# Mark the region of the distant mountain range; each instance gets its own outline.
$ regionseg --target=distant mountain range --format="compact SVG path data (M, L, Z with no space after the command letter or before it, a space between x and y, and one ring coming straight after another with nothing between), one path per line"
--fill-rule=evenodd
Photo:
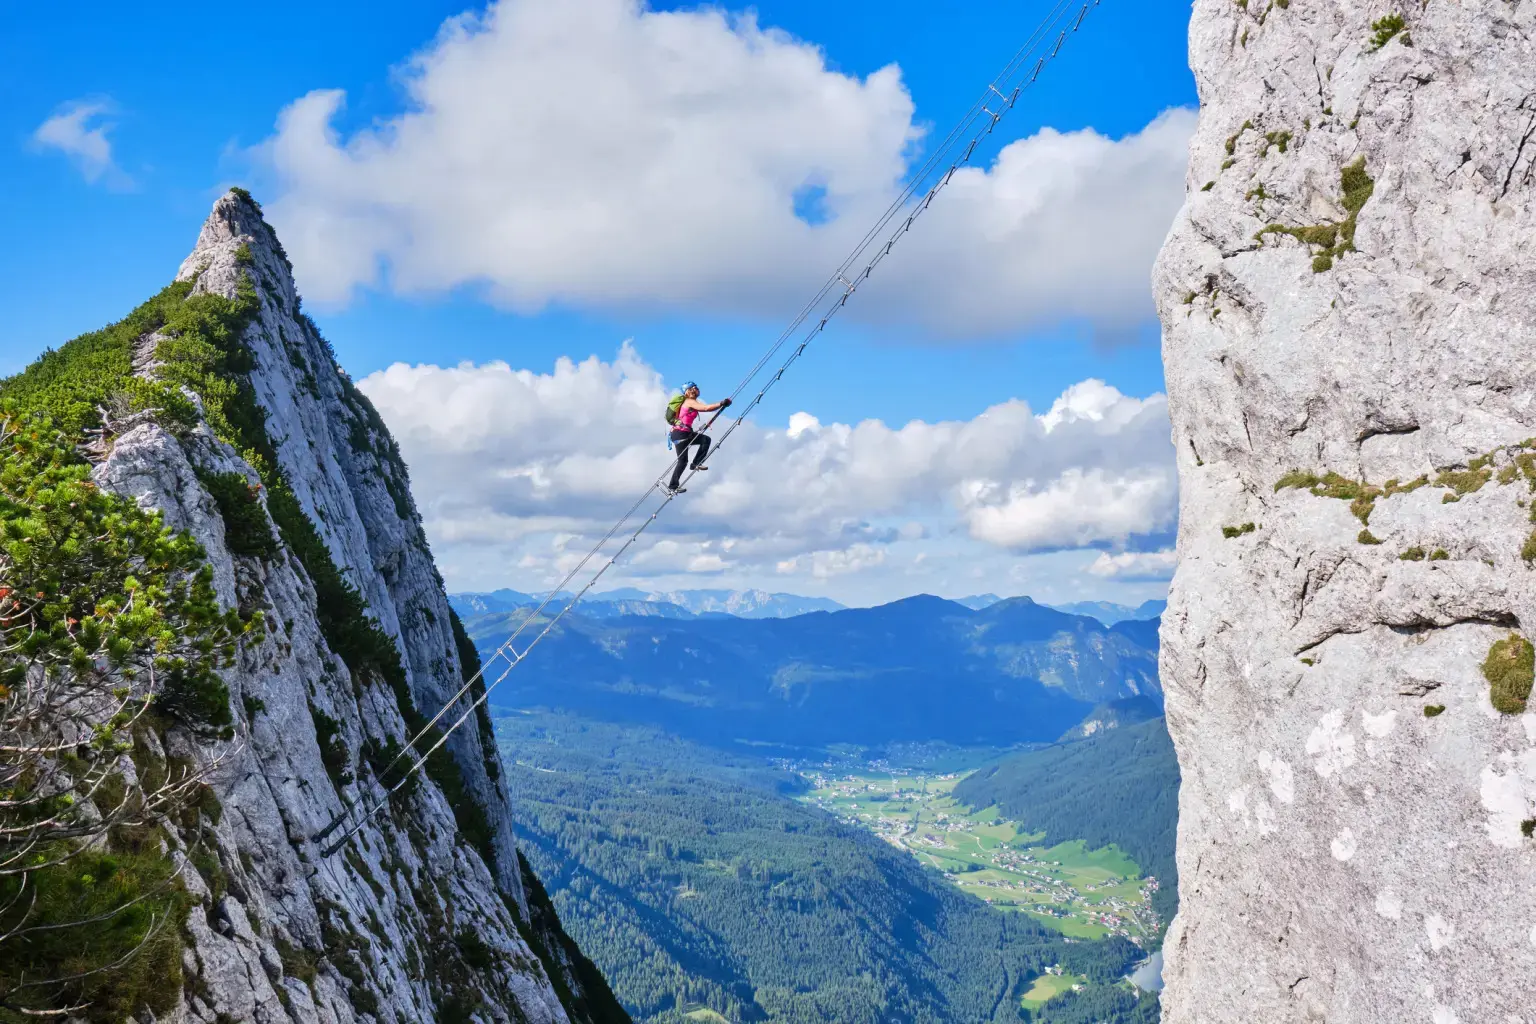
M620 615L658 615L671 618L712 615L729 615L741 618L786 618L821 611L841 611L847 607L832 599L756 590L698 589L671 591L648 591L630 586L588 595L579 606L588 618L608 618ZM1100 601L1088 601L1046 606L1069 614L1093 617L1105 625L1159 618L1167 603L1161 600L1149 600L1136 607ZM450 595L450 602L462 617L512 610L540 603L546 595L527 593L505 588L490 592L469 592ZM954 603L978 612L1008 599L989 593L953 599ZM569 601L570 594L562 591L556 600Z
M1162 701L1157 675L1155 623L1127 622L1108 627L1091 617L1068 615L1022 597L1001 601L978 611L940 598L920 596L873 608L816 612L788 618L747 619L724 615L686 618L636 614L592 615L585 604L566 618L492 696L494 705L555 707L610 721L659 725L683 735L793 745L940 740L957 744L1051 742L1082 720L1095 704L1139 695ZM483 653L489 653L530 613L526 604L504 611L464 612L466 629Z
M994 594L988 593L980 595L974 595L955 599L955 603L962 605L973 610L982 610L1005 599Z
M1066 613L1093 617L1108 626L1125 621L1157 620L1166 607L1166 600L1149 600L1135 607L1102 601L1085 601L1047 606ZM954 599L956 603L975 610L981 610L1005 600L997 595L989 593Z
M636 588L618 588L595 595L600 601L643 601L680 606L698 615L714 613L746 618L780 618L807 614L813 612L842 610L845 606L831 599L770 592L754 589L743 590L709 589L647 592Z
M830 599L753 590L706 589L673 591L648 591L627 587L588 595L578 607L588 618L609 618L618 615L655 615L672 618L712 615L727 615L742 618L781 618L821 611L842 610L845 606ZM450 595L450 602L461 617L513 610L540 603L545 597L509 589L500 589L492 592L470 592ZM570 594L562 591L556 601L569 601Z
M490 614L526 613L544 600L545 595L535 595L507 589L490 592L450 594L449 603L463 620ZM653 616L665 618L692 619L697 615L683 606L671 603L643 600L605 600L601 595L584 599L577 607L582 616L592 619L605 619L623 616ZM546 608L552 614L564 606L571 598L570 592L561 591Z

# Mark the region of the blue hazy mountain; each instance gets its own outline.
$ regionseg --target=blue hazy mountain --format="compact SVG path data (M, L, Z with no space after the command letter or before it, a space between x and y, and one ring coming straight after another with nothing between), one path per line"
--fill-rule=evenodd
M494 694L491 703L505 707L547 706L610 721L659 725L684 735L796 745L939 740L961 745L1054 741L1102 702L1141 695L1161 702L1155 651L1130 631L1052 609L1025 598L1006 599L979 611L927 595L870 608L819 612L787 618L592 616L583 609L563 619ZM526 606L468 617L464 625L483 654L495 649L530 613Z
M477 592L455 593L449 595L450 604L461 618L489 613L506 612L529 605L537 605L543 596L503 588L492 592Z
M646 591L630 587L597 593L592 597L598 601L639 601L677 605L699 615L714 613L746 618L790 617L820 611L834 611L844 609L843 605L831 599L770 592L759 590L696 589L675 591Z
M450 604L461 618L500 613L526 613L539 605L547 595L534 595L508 589L501 589L493 592L469 592L449 595ZM584 616L595 619L604 619L622 616L657 616L669 618L694 618L696 613L677 604L641 599L608 599L608 594L586 597L577 607ZM572 595L566 591L560 591L545 609L552 615L568 603Z
M1100 601L1084 601L1051 606L1059 610L1070 614L1091 616L1106 625L1110 625L1129 620L1149 620L1158 618L1166 608L1166 600L1149 600L1136 607Z
M1158 632L1160 628L1160 616L1147 619L1128 619L1117 622L1109 627L1111 631L1126 637L1138 645L1155 651L1159 643Z

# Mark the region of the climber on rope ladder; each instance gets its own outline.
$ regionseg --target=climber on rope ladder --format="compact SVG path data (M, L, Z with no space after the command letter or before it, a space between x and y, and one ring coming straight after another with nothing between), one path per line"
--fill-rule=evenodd
M727 398L715 403L704 403L699 400L700 390L695 382L686 382L681 395L672 398L667 407L665 418L671 429L668 436L669 446L677 451L677 461L667 489L670 494L684 493L686 489L680 488L680 481L688 462L688 450L691 446L695 451L691 468L697 472L709 469L703 463L708 454L711 440L707 434L695 431L693 425L698 414L713 412L731 405L731 399Z

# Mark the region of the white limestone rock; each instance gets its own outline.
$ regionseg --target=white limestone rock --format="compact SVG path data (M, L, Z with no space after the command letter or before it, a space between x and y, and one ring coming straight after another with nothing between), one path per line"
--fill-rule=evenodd
M1179 564L1162 627L1161 670L1182 777L1178 845L1181 909L1167 936L1163 1019L1172 1022L1536 1022L1536 841L1520 835L1520 822L1536 816L1536 716L1496 713L1480 668L1491 644L1516 628L1536 637L1536 571L1521 558L1535 495L1507 450L1493 455L1490 481L1464 497L1434 484L1376 499L1364 544L1350 502L1274 486L1293 469L1382 483L1467 468L1482 455L1536 435L1536 8L1530 0L1430 0L1398 6L1327 0L1195 0L1189 43L1203 110L1192 146L1187 198L1154 270L1181 490ZM1315 272L1320 245L1262 229L1347 222L1341 171L1361 158L1375 189L1358 213L1353 246ZM1406 29L1376 49L1372 22L1397 12ZM1278 762L1289 766L1290 798L1269 793ZM1221 527L1252 522L1254 532L1228 540Z
M559 1024L626 1020L544 906L530 907L514 841L509 797L473 718L448 745L467 788L487 813L494 835L491 866L461 836L452 806L425 774L400 809L379 812L343 853L325 859L311 837L343 810L382 793L362 755L367 745L409 736L394 694L384 681L356 677L328 646L317 618L315 587L300 562L285 546L272 558L235 555L226 540L224 519L198 474L239 473L253 486L261 480L245 459L202 424L182 437L148 421L119 435L93 473L97 484L163 513L168 526L189 531L207 550L219 599L228 607L264 612L267 635L224 674L237 724L233 740L212 743L172 730L169 753L215 767L210 781L222 808L200 855L179 848L189 891L203 903L189 917L185 999L171 1019L210 1022L411 1022L437 1019L444 1001L458 997L476 1020ZM179 277L199 291L235 298L243 274L254 284L261 309L242 337L255 363L249 378L284 475L341 571L365 598L370 613L399 647L414 704L430 714L458 688L462 677L445 595L427 546L394 442L343 375L314 326L301 314L290 273L275 237L247 196L230 192L218 201ZM350 780L337 789L322 760L315 713L335 719L348 754ZM496 962L488 971L464 967L456 945L468 933L490 949ZM142 372L154 372L153 350L146 340L139 362Z

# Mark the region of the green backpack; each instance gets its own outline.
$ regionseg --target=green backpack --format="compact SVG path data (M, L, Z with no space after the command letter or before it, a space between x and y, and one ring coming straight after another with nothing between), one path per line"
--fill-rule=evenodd
M671 398L666 408L665 419L668 425L675 425L682 405L685 400L685 395L680 394Z

